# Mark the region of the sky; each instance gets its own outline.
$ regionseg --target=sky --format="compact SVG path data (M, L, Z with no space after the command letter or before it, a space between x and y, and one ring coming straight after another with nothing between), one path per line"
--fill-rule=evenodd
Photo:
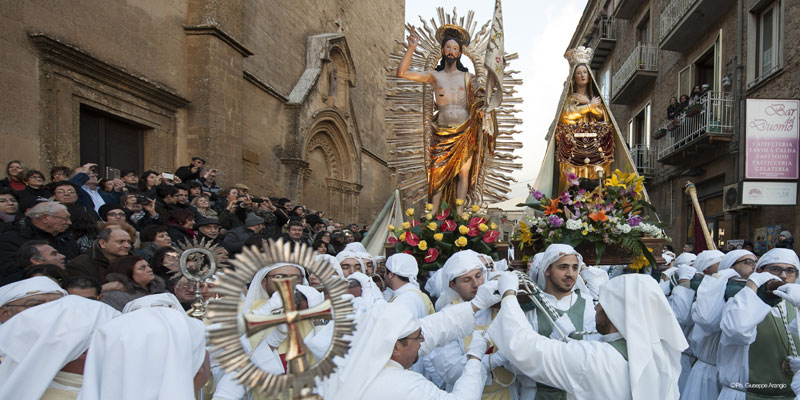
M512 191L508 197L527 196L527 184L532 184L537 174L543 158L546 144L544 138L556 112L557 105L569 67L563 56L588 0L506 0L502 3L505 37L505 49L507 53L519 53L519 59L511 61L510 68L521 72L516 76L523 78L523 84L519 91L524 101L520 106L523 122L520 133L514 137L525 145L514 153L522 157L523 168L511 174L518 181L511 183ZM435 9L442 6L448 14L455 7L459 16L465 16L469 10L473 10L479 27L491 19L495 0L406 0L405 18L407 22L415 26L421 26L419 15L429 22L432 17L438 22Z

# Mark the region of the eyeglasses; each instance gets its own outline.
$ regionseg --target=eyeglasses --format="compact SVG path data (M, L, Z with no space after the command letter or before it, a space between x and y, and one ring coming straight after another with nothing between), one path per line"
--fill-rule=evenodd
M65 221L69 221L70 220L70 216L69 215L65 216L53 215L48 215L48 216L61 219Z
M786 273L787 276L795 276L798 271L795 267L783 268L776 265L767 265L763 269L770 273L777 276L781 275L782 273Z
M265 276L265 281L267 278L278 279L288 279L292 277L294 277L298 279L298 280L302 280L302 275L298 274L277 274L271 275L269 274Z
M39 179L44 180L44 177L42 176L36 175L32 175L34 176L31 176L27 179Z
M420 341L424 341L424 336L421 330L419 334L419 335L415 337L409 337L411 336L401 339L402 340L411 340Z
M757 261L758 260L750 259L743 259L745 260L740 260L734 263L734 265L736 264L740 264L740 263L752 266L756 265Z
M69 194L76 194L76 191L72 190L56 190L55 193L56 194L64 195Z

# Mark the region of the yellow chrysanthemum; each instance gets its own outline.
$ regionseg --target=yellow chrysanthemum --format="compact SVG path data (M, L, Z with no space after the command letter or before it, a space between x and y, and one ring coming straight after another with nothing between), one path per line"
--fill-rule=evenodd
M407 222L403 222L401 225L402 228L407 230L408 229L410 228L410 223L406 221Z
M480 232L486 232L489 228L490 227L483 223L478 226Z
M437 233L433 235L434 240L439 241L441 241L443 238L443 233Z
M425 209L428 211L432 211L434 207L433 204L429 203L425 204Z
M395 227L394 226L390 224L391 225L388 225L387 229L390 231L394 231L395 229Z
M438 226L435 222L432 222L427 225L428 229L433 231L437 230Z
M457 240L456 238L455 245L458 247L464 247L467 245L468 241L466 237L464 236L460 236Z
M415 211L413 208L408 208L406 211L406 215L409 216L413 216Z
M418 244L418 248L423 251L427 250L428 246L426 241L425 240L421 240Z
M398 238L399 241L401 242L405 241L406 234L404 231Z
M426 213L425 215L425 219L427 220L431 220L433 219L433 215L430 213Z
M498 226L496 223L492 222L493 223L490 223L489 227L491 228L489 229L495 230L499 227Z
M463 225L459 226L459 233L463 234L461 235L467 235L465 234L469 233L469 228L466 226Z
M464 204L464 200L462 199L456 199L455 202L456 206L460 206Z
M469 220L470 219L470 215L466 212L465 212L460 215L461 219L465 220Z
M474 212L478 212L480 210L480 206L476 204L477 205L472 205L471 209L473 213Z

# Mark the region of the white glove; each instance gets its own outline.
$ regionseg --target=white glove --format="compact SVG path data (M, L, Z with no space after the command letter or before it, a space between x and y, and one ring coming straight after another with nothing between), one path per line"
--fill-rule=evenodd
M274 310L282 308L283 304L281 296L279 291L276 291L262 306L257 309L253 311L253 314L262 316L271 315Z
M567 314L565 314L560 317L554 321L557 326L568 336L568 335L576 330L572 322ZM552 332L550 336L551 339L562 340L563 338L557 329L554 327Z
M478 287L477 293L471 301L472 305L481 310L486 309L498 303L501 299L501 294L497 293L498 285L498 281L488 281Z
M510 290L517 292L519 288L519 278L515 273L511 272L504 272L500 277L498 281L498 289L501 295L505 293Z
M800 357L787 356L786 358L789 360L789 364L791 369L794 374L797 374L800 369Z
M688 265L680 265L678 268L678 272L677 272L679 280L687 279L690 280L694 277L696 273L696 269L695 268Z
M800 307L800 284L793 284L785 284L777 288L773 293L774 295L779 297L794 305L796 307ZM798 359L798 363L800 363L800 359Z
M716 274L716 278L727 280L728 280L734 277L740 277L740 274L733 269L729 268L724 270L720 271Z
M778 277L768 272L754 272L749 276L748 280L751 281L758 287L762 286L765 283L771 280L781 280Z
M265 341L270 347L274 349L278 347L287 337L288 329L287 325L281 324L276 327L265 339Z
M479 359L482 359L486 352L488 348L488 344L487 340L483 336L483 331L479 330L475 330L472 335L471 343L470 344L467 353L468 356L471 355Z

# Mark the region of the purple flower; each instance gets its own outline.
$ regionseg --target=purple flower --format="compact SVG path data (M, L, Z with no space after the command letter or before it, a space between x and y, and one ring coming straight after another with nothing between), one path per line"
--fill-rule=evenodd
M633 226L637 226L642 222L642 218L640 216L636 215L635 215L628 219L628 224L633 227Z
M568 172L567 175L567 180L572 181L577 181L578 179L577 175L571 172Z
M550 225L556 228L558 228L562 226L564 222L564 220L556 215L552 215L548 217L548 221Z
M531 192L532 197L537 201L542 199L543 197L543 193L537 190L533 190L535 191Z
M583 188L580 188L577 193L580 195L584 195L586 192L587 191Z
M570 204L571 198L570 194L566 191L562 193L560 197L560 202L563 204Z

